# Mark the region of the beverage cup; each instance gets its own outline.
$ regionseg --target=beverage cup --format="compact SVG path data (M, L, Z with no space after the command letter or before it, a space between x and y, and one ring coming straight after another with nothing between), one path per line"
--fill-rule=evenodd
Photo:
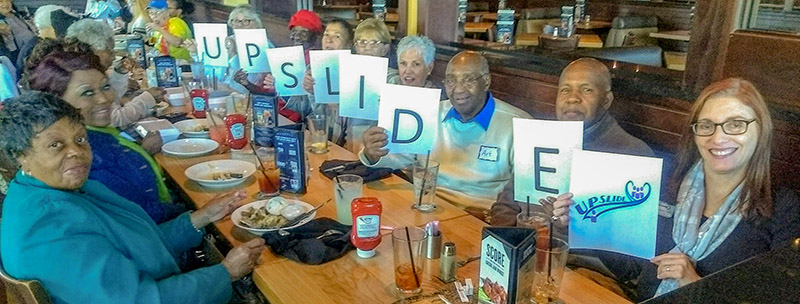
M319 114L313 114L308 116L308 120L310 132L310 145L311 147L310 152L316 154L322 154L328 152L328 130L327 121L325 115Z
M363 179L361 176L349 174L338 175L334 180L333 188L336 205L337 215L337 221L342 224L347 225L351 225L353 224L351 208L351 204L352 200L362 196L362 191Z
M569 249L567 243L562 239L553 237L551 240L544 240L544 244L550 246L538 246L535 250L535 257L537 260L534 266L534 279L531 303L536 303L541 304L558 302L558 297L560 290L560 286L566 263ZM537 238L537 244L539 243Z
M537 236L537 247L544 248L546 245L549 238L551 223L552 219L542 212L536 211L531 211L529 216L524 210L517 215L517 227L524 227L536 230Z
M435 161L428 161L426 170L426 160L417 160L413 165L414 202L413 207L422 212L431 212L435 210L435 195L438 175L439 163ZM420 201L420 194L422 191L422 197Z
M260 192L258 196L260 198L274 197L280 194L280 171L275 161L275 154L274 149L266 148L263 147L256 150L255 152L258 157L257 160L261 161L258 167L259 171L257 174Z
M425 253L427 249L427 234L423 229L416 227L409 226L396 228L392 231L392 238L394 262L394 270L396 287L399 292L405 294L417 293L421 291L422 277ZM405 230L408 229L408 237Z

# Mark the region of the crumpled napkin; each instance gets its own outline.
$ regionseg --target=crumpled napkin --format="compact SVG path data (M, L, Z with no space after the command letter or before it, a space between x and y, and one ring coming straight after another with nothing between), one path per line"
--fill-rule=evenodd
M350 242L351 226L341 224L334 220L329 218L317 218L301 226L287 230L279 230L268 232L262 235L266 242L273 252L280 255L299 262L312 265L318 265L339 258L354 248ZM319 239L317 238L329 230L335 230L342 233L333 234Z

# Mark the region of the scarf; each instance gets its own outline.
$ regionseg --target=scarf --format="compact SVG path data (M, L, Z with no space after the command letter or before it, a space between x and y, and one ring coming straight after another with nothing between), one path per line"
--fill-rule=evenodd
M108 134L112 136L117 140L119 144L136 152L142 156L147 162L155 174L156 182L160 200L163 202L170 202L172 201L162 173L161 169L153 158L149 154L146 150L136 143L126 139L120 136L120 132L117 128L111 127L104 127L86 126L87 129Z
M741 214L736 209L739 203L739 194L742 187L742 183L731 192L715 214L700 225L705 203L705 193L703 162L699 161L689 172L682 182L679 190L677 199L678 203L674 221L672 235L676 245L669 253L684 253L694 262L704 259L718 247L730 234L736 227L742 218ZM660 284L656 292L659 295L673 290L680 287L676 279L664 279Z

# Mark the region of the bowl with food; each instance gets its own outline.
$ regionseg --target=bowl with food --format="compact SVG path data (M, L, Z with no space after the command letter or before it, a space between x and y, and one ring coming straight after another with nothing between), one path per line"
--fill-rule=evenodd
M313 209L312 205L302 201L280 197L275 197L268 200L260 200L238 207L231 215L231 219L235 226L242 228L254 234L261 235L266 232L273 231L279 229L289 229L301 226L315 218L316 211L312 212L306 217L290 226L286 227L286 225L299 216Z
M185 175L190 179L205 187L212 188L224 188L236 186L243 183L257 170L253 163L245 161L227 159L225 160L217 160L200 163L192 166L185 170Z
M185 137L190 138L209 138L209 125L206 119L205 118L201 119L188 119L184 120L174 123L174 125Z

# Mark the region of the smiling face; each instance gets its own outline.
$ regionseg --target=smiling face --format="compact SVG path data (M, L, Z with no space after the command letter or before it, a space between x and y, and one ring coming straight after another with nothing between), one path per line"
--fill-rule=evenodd
M302 45L305 50L310 49L314 47L316 43L316 36L313 32L306 28L301 26L295 26L290 29L290 39L294 45Z
M346 50L351 49L352 45L352 39L351 34L346 32L346 29L342 27L340 23L330 23L326 28L323 34L322 41L322 50Z
M403 85L410 86L423 87L433 68L433 63L430 65L426 65L421 53L418 50L410 49L403 52L398 59L398 71L401 78L401 82Z
M746 169L756 149L760 130L758 123L749 123L746 133L738 135L729 135L724 133L720 127L716 127L715 133L710 136L695 136L695 143L704 162L704 167L706 174L715 174L739 177L743 178ZM722 123L734 119L751 121L756 118L755 111L734 97L718 97L707 100L698 115L697 122Z
M356 54L363 55L373 56L378 57L386 57L389 52L391 47L389 43L385 41L381 41L379 34L375 31L365 31L357 37L354 42Z
M114 99L115 94L108 82L108 78L102 72L93 69L91 70L79 70L72 73L70 80L64 93L61 97L75 108L79 109L87 125L101 127L109 126L111 122L111 105Z
M584 126L588 127L595 123L610 106L613 99L613 95L601 79L601 73L588 64L579 63L568 66L562 74L559 80L559 85L556 102L556 116L558 120L565 121L585 121Z
M11 9L12 11L12 1L10 0L0 0L0 15L4 15L6 16L10 15Z
M152 22L156 25L160 27L164 27L169 19L169 13L167 9L161 10L152 8L148 8L148 14Z
M238 14L231 17L231 25L233 29L258 29L259 27L257 21L243 14Z
M66 118L62 118L33 137L30 148L17 158L26 173L54 188L72 190L81 187L88 177L92 160L92 155L85 128L79 123L73 122Z
M490 77L487 69L481 66L480 55L472 52L463 52L453 57L447 67L445 81L445 89L452 105L464 119L469 120L476 116L484 106L487 99L487 95L490 84Z

